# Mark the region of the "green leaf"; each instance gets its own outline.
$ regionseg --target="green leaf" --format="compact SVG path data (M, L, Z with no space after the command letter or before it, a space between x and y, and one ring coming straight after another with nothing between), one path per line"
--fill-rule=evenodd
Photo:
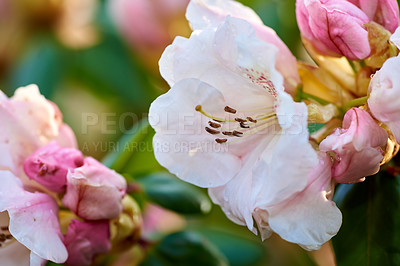
M229 265L235 266L256 265L260 265L260 261L264 258L264 254L263 245L261 241L257 242L251 240L238 235L237 235L219 230L211 229L202 229L198 231L204 236L211 242L217 246L218 248L226 257L228 259Z
M110 168L114 169L118 172L122 172L124 168L130 160L135 154L137 150L135 149L141 141L146 138L150 131L150 126L147 119L143 119L138 123L130 130L119 140L116 148L103 159L103 164Z
M146 194L151 201L163 207L182 214L204 214L210 212L212 206L208 197L199 189L191 185L180 180L174 176L168 173L155 173L137 180L144 188Z
M142 265L149 265L153 266L158 265L200 265L215 266L228 265L226 259L222 253L205 238L198 234L193 232L180 232L169 235L165 238L157 245L154 248Z
M121 103L125 105L130 106L136 110L145 111L151 102L156 96L153 88L147 79L144 71L133 59L130 53L118 38L110 34L105 36L103 42L89 49L77 52L72 63L72 72L74 79L84 83L89 87L95 90L94 92L105 97L118 97Z
M338 266L357 265L400 265L400 180L391 176L384 172L382 172L374 176L367 177L366 181L357 184L349 185L339 185L335 195L334 199L343 213L343 224L337 236L333 238L333 243L337 259Z
M13 71L11 79L11 87L15 89L21 86L25 86L33 83L38 85L41 92L43 94L48 98L50 98L56 86L64 76L65 64L63 54L64 51L48 36L37 38L21 62L16 67Z

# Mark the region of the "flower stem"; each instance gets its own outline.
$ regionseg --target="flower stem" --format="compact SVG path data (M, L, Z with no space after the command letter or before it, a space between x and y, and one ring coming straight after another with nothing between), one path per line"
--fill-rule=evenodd
M303 92L301 94L302 99L310 99L315 101L323 105L326 105L330 103L330 102L316 96Z
M362 97L351 100L346 103L343 107L344 110L346 111L354 107L360 106L366 104L367 102L368 97L366 96L364 97Z
M357 71L358 72L354 63L354 62L348 59L347 60L352 69L355 75L356 73L357 75Z

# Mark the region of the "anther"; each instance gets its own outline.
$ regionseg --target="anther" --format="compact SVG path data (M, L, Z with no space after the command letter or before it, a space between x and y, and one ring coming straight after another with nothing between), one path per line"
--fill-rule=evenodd
M210 121L207 123L213 128L219 128L222 126L220 124Z
M240 127L243 128L250 128L250 126L242 122L240 122Z
M205 127L205 129L208 133L213 134L218 134L221 133L217 130L212 129L208 127Z
M235 118L235 121L242 123L247 121L247 120L239 118Z
M9 239L8 240L13 238L13 236L9 234L9 235L4 236L7 238L5 239Z
M232 136L233 134L233 132L227 131L223 131L222 133L223 135Z
M234 114L237 112L236 110L228 106L227 106L224 108L225 112L226 112Z
M201 105L197 105L195 108L196 111L201 111L202 109Z
M243 135L243 133L235 130L235 131L232 132L232 135L238 137L242 137Z
M247 117L247 120L253 123L257 123L257 120L254 119L250 117Z
M222 139L218 138L214 140L216 141L216 142L220 144L227 142L227 139Z
M9 227L8 229L8 226L1 226L0 229L3 231L8 231Z

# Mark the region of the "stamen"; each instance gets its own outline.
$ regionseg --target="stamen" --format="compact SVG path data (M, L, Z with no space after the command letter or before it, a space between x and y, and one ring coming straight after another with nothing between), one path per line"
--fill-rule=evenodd
M251 117L247 117L247 120L253 123L257 123L257 120L256 120Z
M240 124L241 129L242 128L250 128L250 126L242 122Z
M226 112L234 114L237 112L236 110L228 106L227 105L224 109Z
M242 122L247 122L247 120L239 118L235 118L235 121L237 122L244 123Z
M259 120L265 120L271 118L276 117L276 114L273 114L259 118L257 115L258 119Z
M223 135L232 136L233 134L233 132L227 131L223 131L222 133Z
M227 139L222 139L218 138L214 140L216 141L216 142L220 144L227 142Z
M215 135L215 134L219 134L220 132L217 130L212 129L208 127L205 127L205 130L209 133Z
M242 137L244 133L240 132L235 130L235 131L232 132L232 135L238 137Z
M235 122L235 120L227 119L216 117L213 116L207 113L203 110L201 105L197 105L195 108L195 110L199 112L209 118L217 122Z
M207 123L213 128L219 128L222 126L220 124L210 121Z

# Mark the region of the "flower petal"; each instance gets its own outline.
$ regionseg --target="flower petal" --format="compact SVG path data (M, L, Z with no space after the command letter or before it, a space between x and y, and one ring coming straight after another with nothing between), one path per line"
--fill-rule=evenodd
M110 236L109 221L89 222L83 222L73 219L69 225L67 233L64 242L68 250L68 259L65 264L78 266L87 265L91 265L95 256L103 253L107 253L111 248Z
M245 6L238 2L229 0L192 0L189 4L187 10L186 16L191 25L193 30L204 29L210 27L215 27L219 25L225 19L228 14L234 17L241 18L253 23L263 25L262 21L256 13L251 9Z
M67 251L62 241L62 237L58 220L58 206L54 199L46 194L40 193L33 193L23 190L21 180L8 171L0 171L0 175L3 182L0 188L0 211L7 210L10 218L9 231L14 238L40 257L44 259L53 261L57 263L63 263L68 257Z
M236 103L236 107L249 106L248 101L250 94L265 95L265 90L282 90L282 75L275 69L277 50L275 45L262 41L257 37L253 27L247 21L231 17L227 18L217 29L208 29L194 32L189 39L177 38L172 45L167 48L160 60L160 71L165 80L172 86L181 79L188 78L197 78L212 85L226 96L227 102ZM270 101L265 102L265 97L254 103L255 96L252 101L253 106L264 105L270 105Z
M62 116L56 105L45 99L40 93L37 85L28 85L30 86L20 88L16 90L14 96L9 99L3 97L0 101L0 119L2 122L0 125L0 151L3 155L0 159L0 169L8 169L12 171L17 175L21 173L23 163L26 157L40 147L46 144L53 139L57 139L64 142L63 137L59 136L60 130L62 126Z
M314 170L310 176L310 182L307 188L303 191L299 193L289 201L284 204L279 205L268 208L269 215L269 224L272 230L280 235L284 239L290 242L301 244L305 248L309 250L319 249L322 244L326 242L336 234L340 227L342 217L340 211L333 202L327 199L327 194L331 192L331 176L330 172L331 166L330 157L326 154L320 154L320 163Z
M204 130L210 119L195 111L195 107L200 104L210 113L220 113L226 105L223 97L219 91L207 84L195 79L186 79L179 82L171 88L169 92L159 97L152 103L149 113L149 122L156 132L153 141L156 159L173 174L186 181L202 187L214 187L222 185L229 181L237 172L242 164L235 154L230 154L226 147L215 142L215 137Z
M400 69L400 56L396 57L392 57L385 62L380 70L376 72L371 81L369 89L370 93L368 100L368 105L370 108L372 115L378 120L386 124L394 134L398 142L400 141L400 77L396 69Z
M276 68L285 77L285 87L288 92L293 92L297 85L300 81L297 69L296 59L284 43L277 35L274 30L264 25L256 13L252 10L235 1L217 0L197 0L195 1L191 1L188 7L186 15L194 30L204 30L208 28L217 28L223 23L228 16L244 20L250 23L254 29L258 38L265 43L275 45L279 50L277 57Z
M113 170L108 168L91 157L84 158L84 163L81 167L71 170L70 168L67 175L67 190L62 200L63 204L80 217L89 220L113 219L118 217L122 210L122 198L124 197L126 190L126 182L124 178Z
M308 142L307 115L307 108L304 103L291 103L295 106L292 114L285 114L290 118L285 121L291 120L291 124L286 125L287 128L283 128L279 135L277 142L266 148L261 156L262 160L259 161L253 170L254 179L253 184L254 188L253 195L256 196L255 207L259 208L278 204L291 197L296 193L303 190L307 186L310 172L318 163L317 154Z

